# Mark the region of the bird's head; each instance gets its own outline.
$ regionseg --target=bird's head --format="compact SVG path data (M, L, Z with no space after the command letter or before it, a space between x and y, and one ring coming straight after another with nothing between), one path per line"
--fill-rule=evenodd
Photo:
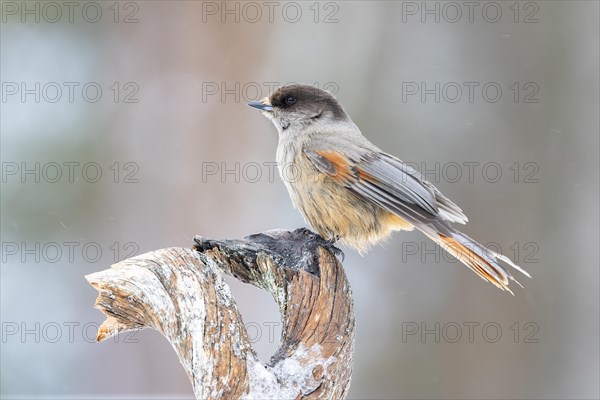
M262 113L274 123L280 135L289 132L309 132L314 130L310 128L330 126L340 122L352 122L338 101L327 91L306 85L293 84L284 86L274 91L271 95L260 100L248 103L249 105L262 111Z

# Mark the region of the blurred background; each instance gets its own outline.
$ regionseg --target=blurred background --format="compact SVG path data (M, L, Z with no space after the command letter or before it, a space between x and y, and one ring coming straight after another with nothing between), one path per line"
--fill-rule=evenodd
M394 2L390 1L274 2L139 1L135 2L2 2L1 6L1 155L2 159L1 390L2 398L148 398L191 398L192 388L168 341L149 329L95 344L94 337L103 315L93 308L96 292L83 277L130 256L169 246L191 246L194 234L212 238L238 238L265 230L306 226L273 168L278 135L271 123L244 103L266 96L271 89L294 82L314 85L334 92L365 135L378 146L419 168L436 186L463 208L470 220L464 232L508 256L532 274L533 280L514 273L525 288L512 285L514 297L485 283L416 232L401 232L363 257L346 248L345 267L354 292L357 338L350 398L599 398L599 197L599 4L587 1L489 2ZM267 361L278 345L281 321L272 298L257 289L228 278L259 356Z

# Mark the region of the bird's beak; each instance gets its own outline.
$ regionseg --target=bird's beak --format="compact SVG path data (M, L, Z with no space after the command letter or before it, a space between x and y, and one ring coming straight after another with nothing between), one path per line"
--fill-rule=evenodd
M272 111L273 107L270 102L268 97L266 97L258 101L249 102L248 105L263 111Z

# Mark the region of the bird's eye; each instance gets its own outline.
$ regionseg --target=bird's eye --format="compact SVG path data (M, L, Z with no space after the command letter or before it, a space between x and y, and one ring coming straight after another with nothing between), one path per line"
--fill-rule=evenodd
M295 97L291 96L290 96L285 99L285 104L289 106L290 106L296 103L297 101Z

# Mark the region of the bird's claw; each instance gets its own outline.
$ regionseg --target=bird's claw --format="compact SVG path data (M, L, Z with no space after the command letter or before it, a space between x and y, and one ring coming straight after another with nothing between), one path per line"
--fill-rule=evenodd
M334 237L330 239L326 239L318 234L314 233L314 239L317 243L319 245L326 249L330 252L343 263L345 259L345 254L341 249L336 246L336 242L340 239L338 237ZM313 232L307 231L311 233Z
M327 249L343 263L345 259L345 255L343 251L339 248L334 245L336 243L334 242L329 242Z

